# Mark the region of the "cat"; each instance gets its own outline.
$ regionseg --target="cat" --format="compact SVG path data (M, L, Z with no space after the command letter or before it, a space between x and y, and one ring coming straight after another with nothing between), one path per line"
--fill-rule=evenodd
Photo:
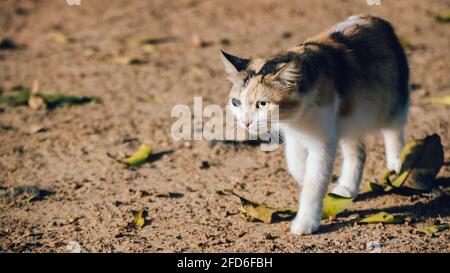
M407 119L409 100L409 69L405 52L390 23L380 18L363 15L353 15L344 21L292 48L266 59L246 59L234 56L221 50L221 58L225 66L225 70L232 85L229 97L229 105L239 124L251 132L255 132L266 120L258 120L258 114L264 112L279 111L279 119L271 122L277 122L285 141L285 154L289 173L301 186L299 201L299 212L291 224L291 233L299 235L310 234L318 230L321 218L322 202L327 190L335 159L337 146L341 149L343 160L341 174L332 192L343 197L357 197L366 156L363 138L367 133L381 131L384 138L387 165L388 169L398 173L400 169L400 153L404 144L404 129Z

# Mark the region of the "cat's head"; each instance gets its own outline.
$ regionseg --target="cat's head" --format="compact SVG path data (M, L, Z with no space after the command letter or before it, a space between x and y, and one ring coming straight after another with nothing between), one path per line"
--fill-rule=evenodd
M238 124L253 133L257 133L258 129L264 126L270 126L269 122L280 122L291 119L295 114L298 109L301 102L299 94L300 72L300 62L293 53L281 54L266 60L262 59L243 59L221 51L221 57L232 86L229 96L229 103L233 113L237 120ZM271 118L275 111L278 111L278 119Z

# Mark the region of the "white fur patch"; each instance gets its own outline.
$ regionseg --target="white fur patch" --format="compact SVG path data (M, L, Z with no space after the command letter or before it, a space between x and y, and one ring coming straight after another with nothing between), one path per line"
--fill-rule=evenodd
M368 23L370 22L362 17L354 15L355 16L351 16L344 21L339 23L334 26L334 31L337 32L344 32L349 29L360 26L370 24Z

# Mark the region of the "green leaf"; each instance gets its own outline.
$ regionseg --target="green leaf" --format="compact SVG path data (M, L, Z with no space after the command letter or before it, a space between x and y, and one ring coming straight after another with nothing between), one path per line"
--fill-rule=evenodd
M335 194L331 193L327 194L323 201L323 213L322 217L323 219L327 219L331 217L336 217L337 215L345 210L353 200L353 198L348 198L340 196Z
M372 214L358 221L360 223L397 223L401 220L396 216L385 212L378 212L380 213Z
M405 38L401 37L399 39L400 43L404 49L408 49L412 47L410 41Z
M436 15L435 17L436 21L441 22L448 22L446 23L450 22L450 11L446 11Z
M94 97L79 97L68 95L59 94L51 93L39 93L38 96L42 97L44 100L48 108L54 108L69 105L78 105L90 103L97 103L101 101L98 98Z
M89 103L96 103L101 101L95 97L79 97L67 95L51 93L38 93L37 96L43 98L48 108L53 108L68 105L77 105ZM0 104L14 106L27 105L31 95L30 91L26 89L21 87L17 87L7 94L0 94Z
M124 163L128 165L129 166L136 167L144 163L148 159L152 152L152 146L144 144L143 145L142 143L137 152L130 157L124 160Z
M446 224L441 224L443 225L425 226L416 228L416 231L420 233L426 234L432 236L433 236L438 233L446 230L450 228L450 225Z
M7 94L0 94L0 104L3 105L18 106L22 105L26 105L30 96L30 92L27 90L19 89L21 90L14 90L10 92Z

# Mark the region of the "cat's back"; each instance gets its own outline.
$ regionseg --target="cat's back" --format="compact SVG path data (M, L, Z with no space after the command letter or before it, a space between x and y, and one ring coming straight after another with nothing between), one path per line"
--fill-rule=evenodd
M316 71L321 71L322 74L329 75L333 81L335 89L341 98L343 103L340 113L344 116L355 114L357 108L365 109L370 108L376 109L378 113L387 112L388 116L377 114L382 121L389 116L395 115L407 105L409 94L409 70L406 55L393 28L390 23L378 17L359 15L354 15L336 24L327 30L306 40L302 45L298 46L296 50L301 56L305 56L305 62ZM362 102L357 105L356 101Z
M342 54L345 54L347 58L353 58L356 63L362 66L372 65L375 63L390 61L394 62L398 65L407 66L406 57L404 51L394 30L390 23L383 19L377 17L365 15L354 15L349 17L345 20L336 24L330 28L306 40L302 45L323 45L323 48L334 49Z

